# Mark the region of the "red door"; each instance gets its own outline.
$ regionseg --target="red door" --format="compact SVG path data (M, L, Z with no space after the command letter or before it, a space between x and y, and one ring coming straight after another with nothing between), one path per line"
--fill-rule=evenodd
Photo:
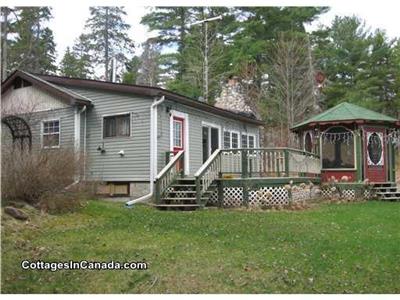
M179 117L174 116L173 119L173 130L172 134L173 134L172 140L173 144L173 154L176 155L179 151L184 150L184 119ZM178 168L179 170L183 170L183 166L180 160L178 163Z
M365 177L367 179L371 182L386 182L386 145L384 141L384 137L385 129L381 128L364 128L364 155Z

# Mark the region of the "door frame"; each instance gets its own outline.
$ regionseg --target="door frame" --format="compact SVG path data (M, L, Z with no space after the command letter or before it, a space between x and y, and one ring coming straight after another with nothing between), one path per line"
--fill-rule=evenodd
M221 149L221 138L222 126L212 123L202 121L201 125L201 130L205 127L209 128L208 146L208 157L212 156L211 155L211 128L215 128L218 129L218 149Z
M383 167L384 181L381 182L387 182L389 177L388 176L388 149L387 145L384 140L384 138L386 131L386 127L380 126L367 125L362 127L362 141L363 139L362 148L363 154L364 160L363 158L364 170L364 179L370 179L367 177L368 159L368 155L367 148L368 146L367 133L373 131L382 133L383 141L382 139L383 153Z
M181 111L171 110L170 113L170 151L173 151L173 123L174 117L181 119L183 119L183 129L184 133L183 138L183 148L185 152L184 155L184 174L187 175L190 173L190 162L189 141L189 117L187 113L179 112Z

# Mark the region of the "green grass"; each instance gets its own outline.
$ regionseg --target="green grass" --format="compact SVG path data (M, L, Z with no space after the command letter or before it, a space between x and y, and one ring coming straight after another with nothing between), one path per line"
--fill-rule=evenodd
M142 205L128 210L120 204L90 201L87 206L78 212L59 216L34 216L28 225L3 216L2 247L2 293L9 293L400 293L400 203L372 202L348 204L324 204L306 211L278 211L274 212L215 209L191 212L163 212ZM22 259L53 261L79 260L122 261L145 261L149 263L149 269L145 271L23 271L19 265Z

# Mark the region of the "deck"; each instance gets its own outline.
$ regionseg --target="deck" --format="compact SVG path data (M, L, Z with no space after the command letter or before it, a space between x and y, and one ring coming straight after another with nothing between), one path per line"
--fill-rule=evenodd
M174 156L156 178L155 204L161 207L173 206L178 207L194 208L212 204L223 206L225 201L228 206L240 202L246 205L263 201L267 201L284 204L291 200L293 193L290 189L284 187L287 185L291 186L301 184L311 186L320 182L320 160L317 155L296 149L286 148L259 148L255 149L220 149L214 152L195 174L193 178L185 178L180 167L184 165L184 150Z

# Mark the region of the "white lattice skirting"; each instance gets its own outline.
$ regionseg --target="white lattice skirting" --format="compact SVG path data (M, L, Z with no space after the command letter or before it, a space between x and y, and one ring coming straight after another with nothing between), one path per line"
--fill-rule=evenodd
M248 191L248 203L251 207L274 206L281 206L288 205L290 202L289 191L283 186L276 187L262 187L258 189ZM243 196L243 187L224 187L223 207L238 207L244 205ZM315 189L309 187L303 188L296 186L292 189L292 201L294 202L310 200L316 196ZM211 205L218 205L218 194L216 190L210 197L208 204Z
M354 200L356 197L356 189L346 189L342 190L342 197L339 197L338 192L337 194L336 190L332 190L331 188L326 188L328 189L322 189L321 191L321 195L323 198L327 198L329 199L335 197L340 198L344 200ZM370 190L367 189L363 191L363 197L366 199L370 199L372 196L372 194Z

